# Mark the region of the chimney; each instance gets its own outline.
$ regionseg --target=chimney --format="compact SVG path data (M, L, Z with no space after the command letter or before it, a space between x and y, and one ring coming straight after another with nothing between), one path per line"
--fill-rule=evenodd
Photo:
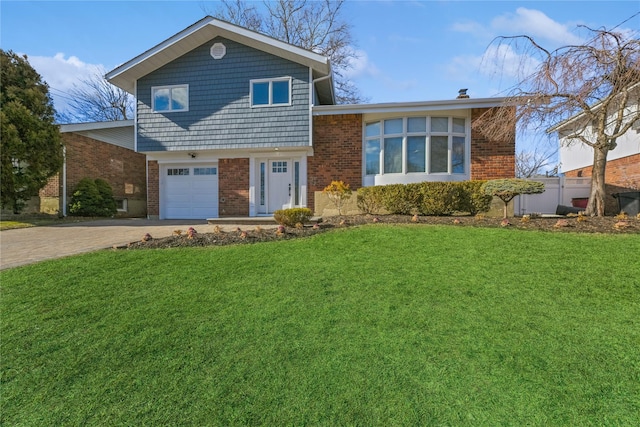
M459 90L459 95L458 93L457 99L465 99L469 98L469 95L467 95L467 90L469 89L464 88Z

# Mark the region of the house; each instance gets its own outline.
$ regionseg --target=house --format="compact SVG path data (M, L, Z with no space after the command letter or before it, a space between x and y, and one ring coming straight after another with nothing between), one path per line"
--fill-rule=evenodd
M48 183L39 193L39 212L65 215L74 190L82 178L103 179L111 185L116 200L119 217L146 217L146 155L134 152L134 120L127 121L102 122L60 125L60 129L65 149L63 167L61 172L50 179Z
M335 105L331 65L328 58L211 17L206 17L106 74L108 81L134 95L137 100L135 126L135 151L146 156L148 217L164 219L200 219L227 216L259 216L272 214L275 210L292 207L314 207L317 194L333 180L343 180L354 189L364 186L426 181L453 181L514 177L515 140L491 141L472 128L473 120L486 111L501 105L503 98L473 99L465 97L443 101L353 105Z
M612 195L618 193L640 191L640 119L622 136L617 139L617 147L608 153L605 174L606 191L605 208L606 212L612 214L619 212L618 202ZM551 129L558 132L559 142L559 155L560 171L566 178L591 177L594 158L593 148L578 142L571 143L567 137L574 129L574 124L581 116L575 116ZM585 130L585 135L593 134L590 123Z

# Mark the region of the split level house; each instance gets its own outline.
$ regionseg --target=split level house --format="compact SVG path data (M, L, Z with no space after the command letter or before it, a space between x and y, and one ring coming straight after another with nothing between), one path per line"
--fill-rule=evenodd
M463 97L442 101L349 105L336 105L331 62L325 57L212 17L205 18L109 72L106 76L109 82L131 93L136 99L136 116L133 125L134 151L145 156L146 212L151 219L203 219L227 216L252 216L271 215L275 210L294 207L315 208L317 195L333 180L342 180L355 189L366 186L427 181L454 181L514 177L515 140L497 141L487 139L471 127L475 118L504 102L502 98L475 99Z
M616 140L616 148L608 152L605 175L606 190L607 196L605 205L607 214L616 214L621 210L617 200L613 196L614 194L640 192L640 118L632 124L631 128ZM558 134L560 172L567 178L591 178L594 159L594 151L591 147L576 140L571 140L569 136L575 134L577 129L582 129L581 134L592 140L596 139L591 124L584 124L584 114L578 114L550 129ZM640 86L636 85L636 90L627 110L627 115L638 114L640 107L640 99L637 94ZM610 113L608 121L613 122L616 115Z

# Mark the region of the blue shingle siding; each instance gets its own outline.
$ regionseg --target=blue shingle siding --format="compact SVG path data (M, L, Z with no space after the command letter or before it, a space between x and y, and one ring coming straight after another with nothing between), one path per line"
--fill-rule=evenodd
M306 67L232 41L217 37L139 80L137 86L138 151L165 151L219 148L246 148L309 145L309 71ZM292 77L292 106L250 107L250 79ZM157 113L152 112L151 92L153 86L189 84L189 112ZM220 60L212 59L209 48L216 42L222 42L226 47L226 55Z

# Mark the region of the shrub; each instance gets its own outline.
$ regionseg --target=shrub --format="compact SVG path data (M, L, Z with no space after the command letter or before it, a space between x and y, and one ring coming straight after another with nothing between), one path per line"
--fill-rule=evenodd
M522 179L513 178L511 179L502 179L490 180L483 184L483 192L488 195L500 198L504 203L504 218L507 218L507 207L509 202L516 196L522 194L536 194L544 192L544 183Z
M445 215L451 215L454 211L460 211L461 186L456 182L424 182L419 184L420 202L418 209L421 215L430 215L434 216Z
M383 207L383 204L381 195L381 191L376 190L382 187L376 186L370 187L362 187L357 190L357 206L359 210L365 213L370 214L380 214Z
M382 194L382 202L385 209L393 214L407 215L412 214L414 210L417 210L420 203L420 198L421 196L417 186L414 184L393 184L379 187Z
M484 193L483 186L486 180L474 180L468 181L460 182L461 192L459 211L464 211L474 215L481 212L487 212L490 208L493 197Z
M489 211L492 197L485 194L482 190L483 181L466 181L464 182L426 182L411 184L396 184L381 186L365 187L358 189L358 208L365 213L373 214L380 213L383 207L388 213L405 215L417 213L424 215L450 215L455 212L468 212L474 215L480 212Z
M117 214L117 206L116 202L114 198L112 189L108 182L99 178L95 180L96 186L100 195L102 199L102 207L104 210L104 216L111 216Z
M299 223L303 224L311 219L312 215L311 209L307 208L289 208L291 209L276 210L274 213L274 218L277 223L281 225L292 227Z
M78 184L72 195L71 201L69 205L69 214L75 216L111 216L116 213L116 205L111 188L107 182L103 180L93 180L89 178L84 178Z
M335 205L338 210L338 214L341 215L341 211L343 204L352 196L352 191L349 186L342 181L337 181L333 180L329 185L324 188L322 192L327 195L331 202Z

